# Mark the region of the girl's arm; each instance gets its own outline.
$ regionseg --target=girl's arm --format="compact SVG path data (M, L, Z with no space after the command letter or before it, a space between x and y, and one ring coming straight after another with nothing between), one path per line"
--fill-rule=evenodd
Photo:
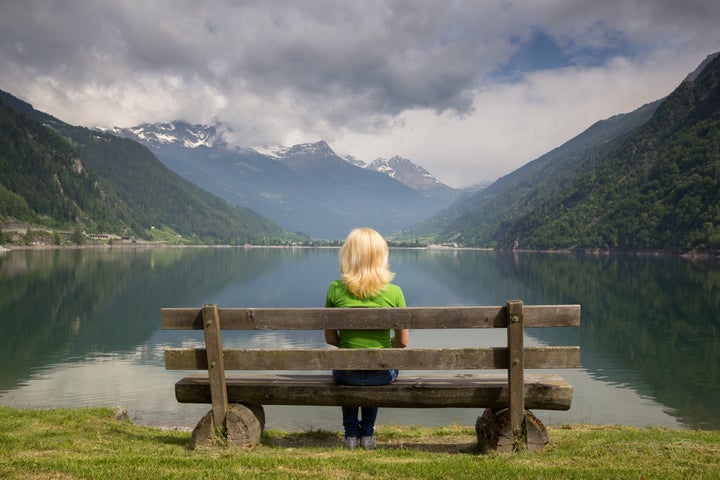
M391 339L391 343L392 347L397 348L404 348L408 346L409 342L409 329L395 329L395 336Z
M324 332L326 343L331 345L338 346L339 344L339 335L337 330L331 329L325 329Z

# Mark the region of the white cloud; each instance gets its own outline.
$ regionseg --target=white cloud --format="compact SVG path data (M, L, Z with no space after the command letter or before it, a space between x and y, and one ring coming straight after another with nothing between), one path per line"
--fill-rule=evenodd
M529 73L520 83L487 85L474 93L474 114L465 116L446 113L440 115L428 110L415 110L404 113L398 126L386 132L372 135L349 133L330 145L336 149L353 154L366 161L379 156L387 157L398 154L415 160L448 184L465 186L483 179L493 179L506 174L569 140L599 120L621 113L626 113L669 94L694 67L686 58L677 63L659 58L645 64L635 64L619 57L604 67L582 69L574 68Z

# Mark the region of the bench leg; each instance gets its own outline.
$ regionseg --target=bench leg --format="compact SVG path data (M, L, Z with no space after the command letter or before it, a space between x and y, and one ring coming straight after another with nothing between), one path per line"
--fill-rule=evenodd
M225 421L226 429L226 438L221 437L216 432L221 431L215 428L212 409L199 421L192 433L191 444L191 449L221 446L232 446L247 449L252 448L260 443L261 436L265 421L264 408L258 405L250 406L239 404L229 404L227 410Z
M266 419L264 409L262 405L250 405L242 404L251 410L260 423L260 428L262 432L265 428L265 421Z
M543 423L529 410L525 410L525 431L522 439L516 439L513 434L509 409L485 409L482 416L477 418L476 429L479 450L483 453L491 451L496 451L504 453L525 450L533 452L542 450L549 441L548 433Z

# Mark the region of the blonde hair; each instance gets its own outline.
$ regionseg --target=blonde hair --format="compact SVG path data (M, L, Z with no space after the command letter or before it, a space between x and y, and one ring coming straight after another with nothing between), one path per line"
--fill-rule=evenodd
M389 252L387 243L379 233L370 228L364 227L353 229L348 236L339 252L340 268L343 281L350 293L361 299L373 297L382 292L396 275L389 270L388 258Z

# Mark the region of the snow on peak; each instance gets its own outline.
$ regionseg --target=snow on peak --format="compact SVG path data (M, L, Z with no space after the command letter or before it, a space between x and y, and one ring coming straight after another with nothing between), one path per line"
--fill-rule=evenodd
M227 130L222 124L216 123L212 125L190 124L180 121L169 123L143 124L129 128L111 128L112 133L125 137L135 139L148 146L156 146L173 144L188 148L223 146L227 145L224 139L224 134Z
M383 173L413 188L433 188L441 185L439 181L426 170L422 167L415 164L410 160L396 155L389 159L378 158L368 165L366 168Z
M310 155L316 155L320 154L325 155L336 155L335 153L324 140L314 143L307 143L295 145L286 150L285 156Z
M349 155L342 157L346 162L350 163L350 164L360 168L366 168L367 164L362 160L352 155Z
M316 155L329 156L338 156L327 143L326 141L322 140L314 143L307 143L297 144L290 147L286 147L279 145L266 145L253 147L253 150L266 156L276 159L281 159L298 156Z

